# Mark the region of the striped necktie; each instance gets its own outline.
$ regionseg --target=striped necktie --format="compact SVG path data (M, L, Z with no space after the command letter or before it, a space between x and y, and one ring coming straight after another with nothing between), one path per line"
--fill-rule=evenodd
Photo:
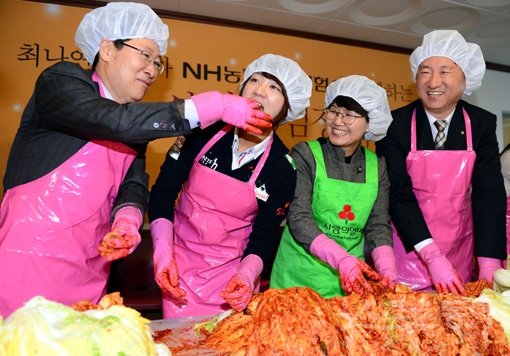
M444 149L444 144L446 140L446 136L444 131L447 124L444 120L436 120L434 123L438 131L436 137L434 141L436 150L440 150Z

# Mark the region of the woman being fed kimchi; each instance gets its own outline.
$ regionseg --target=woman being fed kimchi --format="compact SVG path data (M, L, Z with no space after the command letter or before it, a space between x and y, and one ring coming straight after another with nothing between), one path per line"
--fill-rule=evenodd
M278 55L267 54L260 57L247 66L240 90L242 96L258 103L263 111L271 115L273 128L259 135L221 124L193 134L170 149L150 196L149 211L150 227L155 250L154 255L156 279L163 292L163 318L216 314L232 307L239 310L244 308L258 286L260 273L271 265L279 243L279 227L285 217L295 189L296 171L287 149L274 130L280 125L303 117L311 95L312 81L296 62Z
M327 87L323 118L326 123L327 138L322 137L316 140L297 144L290 153L297 165L297 179L295 195L289 211L288 219L272 271L270 284L272 288L283 288L295 286L311 287L325 297L341 295L345 292L362 292L372 290L366 278L383 281L387 285L393 285L396 278L396 266L392 246L392 239L388 206L389 182L384 161L361 144L362 139L377 140L383 138L392 119L385 90L368 78L358 75L352 75L335 81ZM373 259L377 273L363 261L365 253Z

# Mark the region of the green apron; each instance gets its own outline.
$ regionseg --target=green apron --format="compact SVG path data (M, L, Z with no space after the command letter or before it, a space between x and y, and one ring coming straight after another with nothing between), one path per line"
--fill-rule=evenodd
M328 178L321 146L318 141L310 141L309 146L316 162L316 172L311 206L314 220L323 232L338 243L352 255L364 260L364 236L363 231L377 196L378 188L378 171L376 154L365 148L366 170L365 184ZM284 230L272 270L270 288L284 288L296 286L310 287L326 298L344 294L340 284L338 272L326 263L312 255L294 240L287 225Z

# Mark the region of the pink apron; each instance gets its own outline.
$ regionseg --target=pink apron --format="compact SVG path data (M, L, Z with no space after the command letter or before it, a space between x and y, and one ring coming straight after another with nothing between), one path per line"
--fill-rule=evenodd
M33 181L7 190L0 208L0 259L2 266L0 270L0 312L5 318L33 296L41 295L48 299L70 305L84 299L97 303L105 291L109 270L109 263L98 254L98 244L106 233L110 231L110 213L120 185L126 173L136 156L136 152L121 143L106 141L93 141L88 143L64 163L44 176Z
M510 256L510 195L508 198L507 196L507 200L506 219L506 228L507 246L507 256Z
M174 228L174 240L175 256L178 267L180 287L187 291L186 304L176 304L171 300L163 298L163 318L171 318L200 315L214 315L231 308L219 294L238 270L243 252L247 245L253 222L258 211L258 204L255 196L256 180L268 156L272 139L257 165L248 182L242 182L200 164L199 161L218 140L233 127L226 126L213 137L203 148L195 159L188 181L184 184L180 199L175 209Z
M467 113L463 110L466 129L467 150L428 150L416 151L416 117L413 111L411 126L411 150L406 158L407 170L411 178L414 192L426 222L435 242L448 259L459 274L463 283L469 281L472 273L473 265L473 234L471 200L471 178L476 155L472 147L472 136L470 119ZM394 249L397 260L398 277L400 282L407 285L416 290L431 289L433 284L427 267L415 251L407 254L394 226L393 237Z

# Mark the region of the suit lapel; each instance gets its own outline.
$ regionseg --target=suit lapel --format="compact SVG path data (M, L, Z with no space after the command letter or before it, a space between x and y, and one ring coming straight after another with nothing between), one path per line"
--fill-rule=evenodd
M416 109L416 117L417 139L417 150L434 150L434 144L433 140L432 131L427 117L423 107L420 102Z
M466 139L466 134L465 123L462 111L462 105L458 104L455 111L451 121L445 145L445 149L456 150L467 150Z

